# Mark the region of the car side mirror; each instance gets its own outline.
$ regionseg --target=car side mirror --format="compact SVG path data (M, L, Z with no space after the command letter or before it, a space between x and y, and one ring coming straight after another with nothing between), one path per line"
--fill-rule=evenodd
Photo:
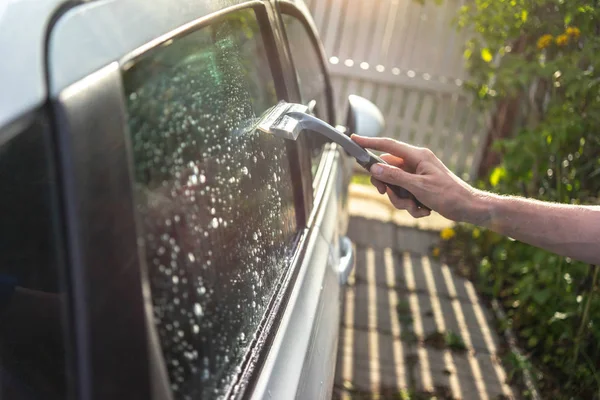
M348 134L355 133L362 136L377 137L383 133L385 125L385 121L381 112L377 106L367 99L356 95L350 95L348 99L349 106L348 108L346 125L348 128Z

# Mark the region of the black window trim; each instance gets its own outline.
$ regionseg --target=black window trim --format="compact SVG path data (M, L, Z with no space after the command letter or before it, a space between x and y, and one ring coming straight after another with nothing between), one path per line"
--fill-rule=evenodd
M150 396L149 356L147 342L147 314L143 272L137 238L127 139L124 132L125 113L120 76L117 63L112 63L67 88L53 102L54 120L60 188L63 206L68 275L71 284L70 294L77 380L77 398L88 400L131 395ZM138 343L138 346L126 346L128 355L123 357L125 343ZM110 163L103 158L110 154ZM111 384L119 387L111 390Z

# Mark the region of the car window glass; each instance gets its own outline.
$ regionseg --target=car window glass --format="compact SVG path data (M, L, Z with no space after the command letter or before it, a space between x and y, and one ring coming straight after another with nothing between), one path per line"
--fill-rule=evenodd
M137 204L139 210L156 323L172 390L177 399L222 397L234 382L279 283L290 264L289 258L297 231L290 167L284 140L248 129L258 116L277 102L274 84L256 16L252 10L242 10L201 29L170 41L143 56L124 72L134 164Z
M57 212L52 190L51 167L49 159L50 149L46 141L49 136L44 126L37 121L15 136L0 131L0 205L2 220L0 227L0 399L64 399L66 395L67 371L65 361L65 348L63 322L61 313L64 297L59 280L59 261L57 239Z
M283 20L295 69L300 91L301 99L303 104L307 105L312 101L316 102L314 113L316 116L327 121L329 113L327 107L327 96L325 74L321 64L320 55L312 40L308 30L301 20L291 15L283 14ZM313 176L318 166L324 145L327 142L322 137L315 135L311 135L307 138L310 142Z

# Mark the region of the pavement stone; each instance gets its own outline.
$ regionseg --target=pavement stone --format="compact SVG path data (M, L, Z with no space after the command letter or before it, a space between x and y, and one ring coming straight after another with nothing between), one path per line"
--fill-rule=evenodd
M444 221L431 222L426 228L417 229L409 224L398 225L390 210L385 211L372 194L359 197L355 190L350 204L361 204L360 212L354 213L349 225L348 235L356 245L356 266L346 289L346 299L352 299L352 304L344 303L338 350L338 359L333 399L397 399L402 390L447 392L454 399L472 399L495 400L501 397L516 400L515 391L505 382L506 374L495 354L501 343L493 328L491 314L482 304L469 281L455 275L452 270L429 256L429 250L439 239L438 229L442 229ZM430 334L443 329L460 335L468 346L465 352L454 352L447 348L436 348L424 339Z

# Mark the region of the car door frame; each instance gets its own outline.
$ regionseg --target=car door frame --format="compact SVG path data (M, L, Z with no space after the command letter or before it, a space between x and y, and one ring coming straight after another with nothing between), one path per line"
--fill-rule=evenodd
M64 84L64 76L53 82L53 69L57 64L52 53L52 40L58 41L66 30L56 32L67 13L87 12L86 18L93 18L95 4L83 4L56 16L54 25L49 31L47 60L50 100L52 106L59 174L65 223L66 250L70 284L69 297L70 308L69 318L74 340L74 353L71 358L76 374L76 394L79 399L133 398L168 398L170 393L164 365L158 365L162 359L154 326L147 271L142 244L138 242L138 218L134 208L131 146L129 142L122 82L122 66L130 57L182 33L205 26L230 13L246 8L261 9L256 15L267 19L260 22L270 59L279 98L289 99L277 35L282 33L274 28L274 11L272 4L260 1L248 1L200 17L163 34L157 33L156 38L124 56L112 60L92 73ZM312 190L307 190L305 171L299 164L301 147L290 143L288 152L293 176L302 176L302 185L295 194L296 211L301 220L294 260L282 280L280 290L264 319L259 342L262 346L247 359L231 397L240 397L250 388L284 310L308 245L307 226L307 196L312 199ZM110 335L101 335L103 327L116 325ZM110 210L106 203L117 208ZM131 343L140 344L131 349ZM78 52L76 46L71 51Z
M274 2L279 13L290 15L296 18L303 24L318 55L320 67L323 72L325 80L327 108L328 109L327 120L331 125L335 126L336 122L336 111L334 105L333 91L324 47L319 37L316 26L306 6L302 3L302 7L299 7L297 2L289 0L270 0ZM295 67L289 46L287 45L288 40L284 24L282 19L279 15L279 26L283 33L284 46L285 55L281 58L285 63L285 71L295 71ZM291 77L294 96L301 99L299 85L295 75Z

